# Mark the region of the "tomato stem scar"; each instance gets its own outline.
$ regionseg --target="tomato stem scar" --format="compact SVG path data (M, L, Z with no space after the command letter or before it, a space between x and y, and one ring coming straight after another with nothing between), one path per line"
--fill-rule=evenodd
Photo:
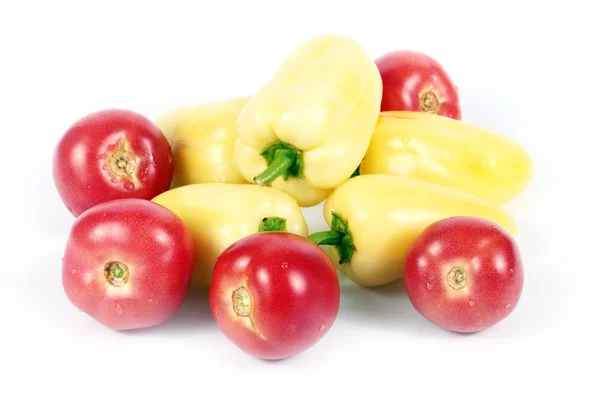
M132 153L131 153L125 149L125 141L126 140L122 139L116 152L111 155L109 162L110 168L113 173L118 176L125 176L131 178L135 171L137 164L135 158Z
M260 337L264 339L263 335L260 332L257 328L251 315L252 307L252 303L250 293L244 286L241 286L232 292L232 299L233 309L236 315L240 317L247 317L255 333Z
M447 276L447 283L452 289L459 290L465 287L467 283L467 274L464 268L460 266L454 266L449 272Z
M250 295L247 289L243 286L242 286L232 292L232 297L233 309L236 314L241 317L246 317L250 316L251 308L252 305Z
M113 286L118 287L122 286L128 282L129 276L129 271L128 266L120 262L116 261L111 261L106 263L104 269L104 275L107 281Z
M421 95L420 99L421 105L421 111L426 112L433 113L437 113L439 106L439 101L436 95L431 91L429 91Z

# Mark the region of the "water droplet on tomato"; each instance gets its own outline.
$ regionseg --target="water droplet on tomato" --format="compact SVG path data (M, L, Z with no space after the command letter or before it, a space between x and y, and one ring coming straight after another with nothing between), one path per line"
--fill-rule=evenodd
M511 304L510 303L506 305L506 309L510 308Z
M169 154L167 155L168 163L172 163L173 162L173 158L171 154Z
M125 190L132 191L136 188L135 187L134 183L130 181L126 181L123 186Z
M89 190L93 187L90 185L88 185L87 188Z
M475 302L474 300L470 300L468 304L472 307L475 306Z
M153 299L151 297L149 300L148 298L148 303L153 303Z
M116 178L112 178L111 181L111 183L117 183L117 182Z
M102 170L106 170L107 166L105 165L103 165L102 168Z
M106 153L101 153L103 154L99 154L95 157L98 159L101 159L105 157Z
M147 166L140 174L140 177L141 181L146 182L147 182L148 178L148 174L149 170Z
M511 274L514 273L514 269L511 268L509 271Z
M427 289L430 290L431 290L433 286L432 284L428 282L426 285Z
M321 325L321 327L319 329L320 332L323 332L325 329L325 325Z
M71 273L72 271L72 274L76 274L77 272L77 270L76 269L72 269Z
M283 262L281 265L281 267L285 269L288 268L288 264L287 262Z

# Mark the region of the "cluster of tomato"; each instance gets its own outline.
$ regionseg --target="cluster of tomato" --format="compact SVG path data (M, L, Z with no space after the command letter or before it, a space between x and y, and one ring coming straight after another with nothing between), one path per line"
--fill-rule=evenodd
M141 114L123 110L103 110L81 118L67 130L55 150L53 168L54 181L61 198L76 219L71 228L63 258L62 279L64 290L72 304L102 324L116 330L140 329L158 325L170 319L182 305L190 288L197 253L192 230L173 212L151 200L169 189L171 184L174 162L168 141L154 123ZM266 359L285 358L309 347L327 333L337 316L340 299L340 288L336 270L325 252L318 246L304 237L293 233L273 231L252 235L237 242L220 255L215 267L210 288L210 306L216 322L228 337L246 351Z
M54 154L53 173L56 188L63 202L76 219L72 226L64 255L62 270L63 287L72 304L102 324L116 330L140 329L158 325L171 318L184 302L190 287L196 254L193 232L176 214L151 200L171 187L175 163L169 142L154 122L136 112L116 109L99 111L80 119L70 127L60 140ZM288 357L312 346L330 330L337 316L340 302L340 286L335 267L323 249L304 237L286 232L264 232L251 235L233 244L218 257L210 287L210 306L216 322L224 334L240 348L261 358L276 359ZM418 311L435 324L454 331L476 331L492 325L505 317L520 295L523 279L519 255L513 240L502 229L474 218L451 218L433 224L414 242L406 258L404 284L408 297ZM394 52L377 60L384 84L382 110L407 110L433 112L457 119L462 117L456 88L438 63L424 54L413 52ZM453 302L452 292L467 286L464 260L476 260L469 273L470 307L477 301L486 305L476 313L464 311L464 302ZM483 252L475 243L490 243Z

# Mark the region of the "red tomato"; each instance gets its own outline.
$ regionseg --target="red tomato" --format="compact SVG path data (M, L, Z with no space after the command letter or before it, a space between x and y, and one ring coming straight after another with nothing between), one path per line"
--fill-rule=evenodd
M210 306L217 324L224 334L243 351L264 359L280 359L289 357L307 349L320 340L331 328L337 316L340 300L340 287L335 268L325 252L319 247L304 237L289 232L261 232L246 237L227 248L217 260L210 289Z
M64 256L62 268L62 283L67 296L73 305L107 327L117 330L137 329L158 325L170 318L182 305L191 281L195 255L192 235L188 229L174 213L151 201L139 199L121 199L104 203L91 208L78 217L71 229Z
M458 332L473 332L480 331L494 325L509 315L517 305L523 288L524 275L520 253L514 240L499 226L492 222L477 217L451 217L432 224L414 241L407 255L404 272L404 285L409 299L418 312L431 322L445 329Z
M156 125L145 117L132 111L112 109L95 112L82 118L74 123L61 138L55 150L53 160L53 177L58 192L65 205L74 216L78 216L92 206L111 200L129 198L151 199L170 188L174 167L171 149L167 139Z
M431 57L419 52L407 50L400 50L388 53L375 60L381 75L383 84L383 93L381 107L381 111L419 111L433 113L458 120L461 120L461 108L459 99L458 90L447 73L439 63Z

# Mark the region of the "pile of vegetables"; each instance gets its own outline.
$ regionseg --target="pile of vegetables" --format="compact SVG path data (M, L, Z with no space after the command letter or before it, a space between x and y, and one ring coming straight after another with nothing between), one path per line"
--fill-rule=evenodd
M414 51L394 51L372 61L361 44L350 38L323 34L299 45L270 79L252 95L169 110L154 121L132 110L105 109L80 118L62 135L53 155L53 176L58 194L75 219L70 231L62 265L62 282L67 297L73 305L111 330L143 329L168 321L183 304L189 292L205 288L215 322L226 337L244 351L264 359L282 359L307 350L330 331L339 313L341 273L359 286L377 287L401 280L409 300L421 316L444 329L459 332L477 332L499 323L516 308L523 288L523 265L515 239L516 223L503 206L526 188L533 176L532 162L523 147L506 137L462 121L458 89L442 66L430 56ZM322 203L329 231L310 232L302 210Z

